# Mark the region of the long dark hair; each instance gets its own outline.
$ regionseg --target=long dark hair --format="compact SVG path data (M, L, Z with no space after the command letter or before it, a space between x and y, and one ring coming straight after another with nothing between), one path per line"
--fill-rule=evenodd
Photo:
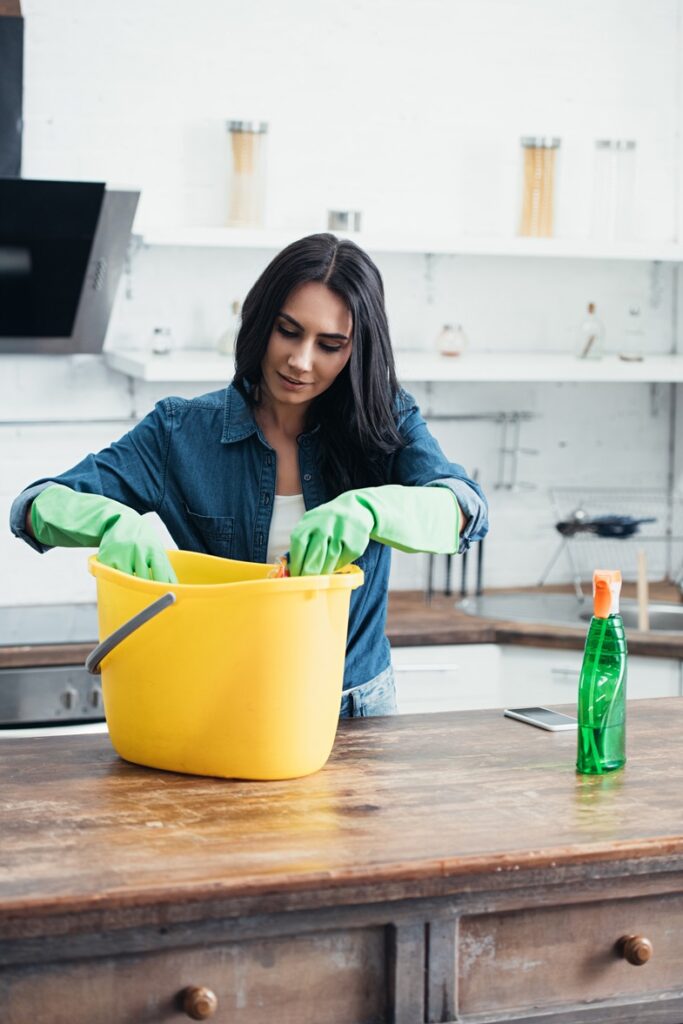
M352 241L339 239L326 232L305 237L289 245L274 258L249 291L243 306L241 326L236 341L234 384L250 405L257 405L262 363L275 320L293 289L306 282L321 282L342 298L353 317L353 344L349 361L330 387L311 403L306 429L319 426L323 477L329 491L335 495L351 488L386 483L386 468L390 456L405 444L395 423L399 393L384 301L384 290L380 273L368 255Z

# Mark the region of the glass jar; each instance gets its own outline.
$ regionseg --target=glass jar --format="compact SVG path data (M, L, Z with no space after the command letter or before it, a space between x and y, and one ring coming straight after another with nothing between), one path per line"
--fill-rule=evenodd
M168 355L174 351L175 347L175 341L171 327L166 326L155 326L152 330L149 339L148 348L153 354L162 356Z
M329 230L334 231L357 232L361 231L362 215L360 210L328 210L327 221L327 226Z
M523 161L522 206L519 234L523 236L551 237L553 233L556 167L556 156L561 140L555 137L522 137Z
M436 346L439 353L443 356L454 357L462 355L467 346L467 337L463 329L461 324L444 324L436 339Z
M616 140L599 139L595 143L594 182L592 224L593 238L610 241L625 240L633 238L636 171L636 143L632 140Z
M265 205L266 138L268 127L266 122L233 120L226 123L231 143L231 158L228 225L234 227L251 227L263 225Z

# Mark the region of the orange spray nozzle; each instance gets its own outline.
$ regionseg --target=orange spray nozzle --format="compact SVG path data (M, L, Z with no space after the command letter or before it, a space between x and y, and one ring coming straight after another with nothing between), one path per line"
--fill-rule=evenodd
M606 618L611 614L619 613L619 598L622 579L620 570L595 570L593 577L594 616L601 618Z

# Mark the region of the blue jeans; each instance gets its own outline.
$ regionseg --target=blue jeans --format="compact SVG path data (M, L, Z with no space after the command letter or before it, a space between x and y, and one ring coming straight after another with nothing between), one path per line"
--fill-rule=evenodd
M397 708L394 676L391 664L374 678L361 685L349 688L343 692L340 711L340 718L349 718L390 715L397 713Z

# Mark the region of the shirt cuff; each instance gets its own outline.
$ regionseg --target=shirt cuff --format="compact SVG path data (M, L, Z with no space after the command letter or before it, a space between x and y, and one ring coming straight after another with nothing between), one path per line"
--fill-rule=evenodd
M24 541L32 548L41 554L51 550L52 546L43 544L33 538L25 529L26 517L27 510L32 501L43 491L53 485L54 481L43 481L42 483L31 486L22 491L14 501L10 511L10 525L11 531L15 536Z
M479 533L483 536L487 515L485 503L465 481L457 478L445 478L430 482L427 486L441 486L450 489L454 495L462 511L469 521L460 536L460 543L457 553L461 554L468 550L472 542L481 539Z

